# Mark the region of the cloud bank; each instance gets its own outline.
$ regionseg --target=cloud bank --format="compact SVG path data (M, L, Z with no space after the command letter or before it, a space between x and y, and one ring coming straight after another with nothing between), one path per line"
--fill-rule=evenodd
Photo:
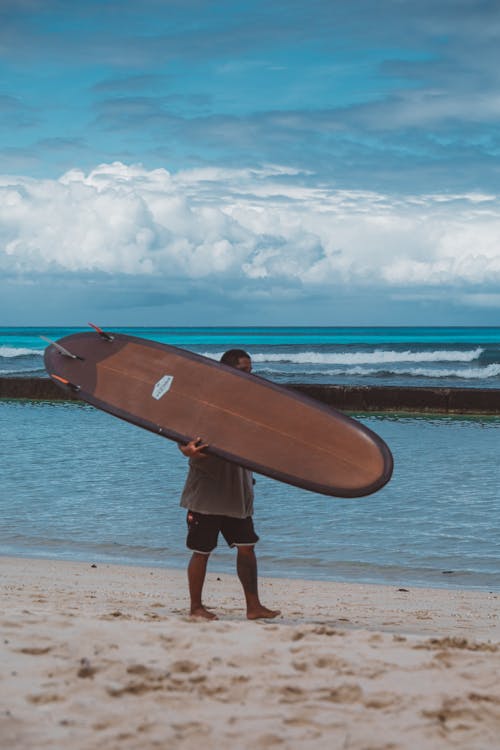
M1 0L0 12L3 88L0 94L0 157L7 171L52 178L77 165L88 171L101 161L140 162L152 169L161 164L177 170L205 164L250 167L271 162L312 170L325 181L352 189L396 192L498 190L498 135L500 68L497 61L500 38L497 3L361 0L342 3L323 0L253 1L219 0L216 13L212 4L198 0L143 0L139 5L131 0L73 0Z
M256 171L221 168L193 169L172 174L165 170L113 163L100 165L88 173L73 169L58 179L0 177L0 271L9 277L40 278L45 275L110 276L214 284L232 289L245 288L253 295L275 294L277 289L285 295L327 293L339 288L360 287L435 294L455 289L461 295L469 291L483 307L488 299L498 304L496 289L500 280L500 196L490 194L416 195L403 198L371 192L338 190L316 183L311 175L273 165Z

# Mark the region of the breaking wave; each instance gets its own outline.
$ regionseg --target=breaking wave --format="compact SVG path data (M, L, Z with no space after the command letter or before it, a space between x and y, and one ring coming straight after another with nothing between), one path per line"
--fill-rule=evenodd
M309 376L336 377L347 376L379 378L379 379L397 377L415 378L454 379L468 380L496 378L500 376L500 364L493 364L483 367L458 369L438 368L423 368L381 369L357 367L350 367L342 369L328 369L303 371L300 375L305 377ZM259 370L259 374L270 377L283 374L282 371L265 368ZM295 370L294 374L296 379L298 374Z
M0 349L0 357L7 359L23 357L43 356L44 352L43 350L38 350L21 347L19 348L15 347L1 346Z
M329 370L322 373L328 375L350 375L380 377L391 377L395 376L433 378L485 379L492 378L500 376L500 364L494 364L481 368L448 369L444 368L415 368L382 370L370 369L358 367L341 370Z
M484 350L479 347L472 350L464 351L447 350L423 351L410 351L376 350L369 352L334 352L324 353L311 351L307 352L287 353L258 353L252 355L252 360L257 363L266 362L289 364L314 364L325 365L334 364L345 365L399 363L412 362L416 363L433 362L470 362L479 359Z
M458 362L467 363L479 359L484 351L480 346L471 350L462 351L458 350L403 351L377 349L373 351L361 352L322 352L314 351L269 353L265 352L251 353L252 361L257 364L273 363L278 364L318 365L344 365L342 366L369 364L412 363L421 363ZM219 360L223 353L206 353L202 355Z

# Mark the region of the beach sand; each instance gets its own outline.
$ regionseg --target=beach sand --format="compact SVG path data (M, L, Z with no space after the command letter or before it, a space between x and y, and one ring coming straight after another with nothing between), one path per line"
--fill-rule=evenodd
M394 587L262 578L259 590L264 604L283 610L277 621L246 621L237 577L213 573L208 575L205 600L219 615L217 622L194 621L187 616L186 580L184 571L3 557L1 606L0 747L6 750L71 748L75 750L183 749L289 749L367 750L466 748L470 750L490 750L500 746L500 648L499 593Z

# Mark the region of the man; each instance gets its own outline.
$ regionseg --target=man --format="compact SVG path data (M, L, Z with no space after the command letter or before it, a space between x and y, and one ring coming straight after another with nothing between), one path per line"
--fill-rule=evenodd
M258 593L257 564L254 547L259 538L255 532L252 519L253 509L253 478L250 470L203 452L207 445L198 438L178 447L189 460L189 471L181 499L181 506L187 509L188 534L186 543L192 554L188 568L188 577L190 597L190 612L192 616L208 619L217 619L215 614L205 607L202 601L202 594L209 555L217 545L218 533L222 533L228 545L237 549L237 573L244 592L248 619L273 618L281 613L276 610L271 610L261 604ZM220 362L250 374L252 367L250 356L244 350L235 349L225 352Z

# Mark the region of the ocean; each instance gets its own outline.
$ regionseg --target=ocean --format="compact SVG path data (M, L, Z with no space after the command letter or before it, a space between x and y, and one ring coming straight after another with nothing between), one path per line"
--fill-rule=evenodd
M270 327L225 328L113 328L113 330L152 339L184 348L215 358L231 347L245 348L251 354L255 373L277 382L352 385L374 385L500 388L500 327L480 328L340 328L329 327L305 328ZM19 376L46 376L43 365L43 351L46 345L41 336L56 339L83 329L73 328L0 328L0 377Z
M395 459L394 475L388 485L372 496L350 500L325 497L257 476L255 525L261 538L257 548L261 575L388 584L400 587L421 586L464 587L500 591L500 472L498 458L500 417L417 416L353 414L389 444ZM186 472L186 461L172 442L116 419L83 403L12 401L0 401L0 464L1 468L0 519L0 554L183 568L186 564L185 515L178 502ZM255 362L255 373L279 382L332 383L499 388L500 379L500 328L377 329L373 328L207 328L115 329L185 347L214 358L231 346L246 347ZM42 335L55 339L78 329L5 329L0 329L0 375L44 376ZM209 564L212 571L234 572L234 554L221 542Z

